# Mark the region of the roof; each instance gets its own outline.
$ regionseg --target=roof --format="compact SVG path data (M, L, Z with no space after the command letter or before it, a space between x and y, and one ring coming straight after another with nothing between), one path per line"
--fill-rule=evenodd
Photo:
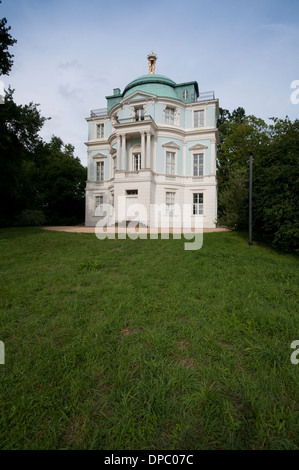
M133 87L143 84L165 84L169 86L173 87L177 86L175 82L169 78L163 75L149 74L138 77L127 85L124 90L123 95Z
M163 75L151 74L147 74L149 75L144 75L137 78L128 84L125 88L122 94L123 98L133 93L138 90L143 91L154 94L158 96L167 97L178 99L177 89L183 86L191 86L195 87L195 94L199 95L198 94L198 86L197 82L190 82L181 84L177 84L169 78Z
M177 97L175 91L176 84L173 80L163 75L149 74L138 77L127 85L124 90L122 96L125 97L133 93L137 90L139 91L143 91L157 95L166 97L175 98Z
M176 99L186 103L194 102L199 95L199 90L198 83L195 81L177 84L172 80L170 78L163 75L153 74L148 74L139 77L130 82L124 89L122 94L119 89L115 89L116 93L114 95L106 97L108 102L108 111L111 109L123 99L131 95L137 91L148 93L159 97ZM188 90L188 93L183 98L183 91Z

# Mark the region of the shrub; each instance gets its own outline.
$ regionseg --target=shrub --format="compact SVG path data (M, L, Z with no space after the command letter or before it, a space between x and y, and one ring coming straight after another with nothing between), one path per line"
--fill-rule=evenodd
M15 225L18 226L40 226L45 224L46 220L45 216L43 212L39 210L35 210L27 209L25 210L24 210L16 217L15 221Z

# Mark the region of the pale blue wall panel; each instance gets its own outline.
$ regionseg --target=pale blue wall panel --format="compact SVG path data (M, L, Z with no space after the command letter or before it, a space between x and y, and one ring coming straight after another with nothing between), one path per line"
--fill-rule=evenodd
M212 106L208 106L206 110L206 125L210 127L216 127L216 110L215 105L210 105Z

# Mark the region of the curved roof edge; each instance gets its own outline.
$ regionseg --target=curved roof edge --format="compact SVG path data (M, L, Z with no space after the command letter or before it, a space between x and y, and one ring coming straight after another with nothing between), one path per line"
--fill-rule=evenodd
M149 75L144 75L139 77L135 79L126 86L122 94L122 98L130 89L139 85L148 84L154 84L152 83L167 85L173 87L174 89L177 85L174 81L164 75L148 74Z
M114 108L123 99L127 97L140 87L140 91L147 91L147 86L149 86L149 92L156 94L161 97L176 99L186 104L193 102L194 96L199 97L199 87L197 81L186 82L177 84L165 75L148 74L139 77L130 82L124 89L125 90L121 93L120 89L114 89L114 94L111 96L106 96L108 104L108 111ZM178 95L184 87L189 88L189 98L183 99ZM192 86L193 91L190 90ZM157 89L156 87L162 87ZM167 87L169 91L167 92Z

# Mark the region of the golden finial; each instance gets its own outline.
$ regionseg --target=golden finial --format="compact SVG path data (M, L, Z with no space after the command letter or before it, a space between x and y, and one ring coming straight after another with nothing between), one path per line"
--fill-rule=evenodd
M157 59L158 58L156 54L152 51L147 57L148 58L149 70L149 74L154 74L155 72L155 67Z

